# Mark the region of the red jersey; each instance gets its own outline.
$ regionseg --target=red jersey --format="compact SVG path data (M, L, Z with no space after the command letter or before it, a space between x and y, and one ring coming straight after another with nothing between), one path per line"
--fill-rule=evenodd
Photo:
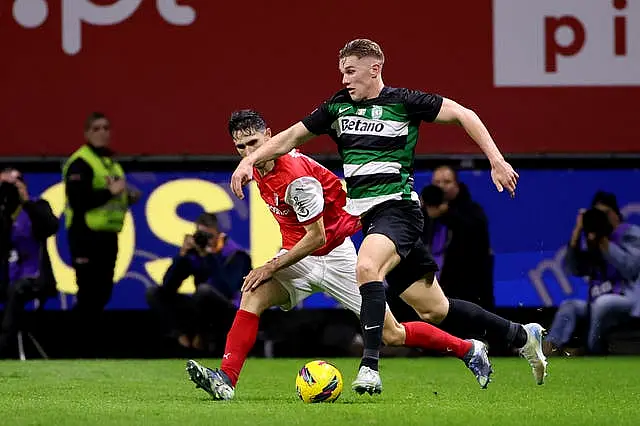
M314 160L296 150L292 151L275 160L275 167L263 177L255 168L253 178L257 183L261 196L279 224L282 238L282 248L289 250L306 234L305 226L323 217L326 236L326 244L311 254L317 256L325 255L343 243L345 239L359 230L361 226L359 218L349 214L343 209L346 203L346 194L337 176Z

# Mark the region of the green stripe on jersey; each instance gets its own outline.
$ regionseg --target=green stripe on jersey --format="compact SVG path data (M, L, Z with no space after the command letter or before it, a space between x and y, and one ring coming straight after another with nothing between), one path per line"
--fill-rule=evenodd
M411 120L403 103L394 103L386 105L360 105L343 102L328 104L329 112L336 118L332 126L336 133L340 154L343 160L345 176L374 176L380 173L399 173L402 181L380 184L371 184L376 180L356 179L357 185L347 183L347 189L349 200L348 205L350 214L362 214L375 205L387 199L411 199L413 181L411 176L418 134L418 123Z
M404 193L404 186L405 186L403 182L396 182L394 183L390 183L373 185L361 186L356 187L348 189L348 197L355 200L361 199L367 197L372 197L385 195L397 193Z
M364 165L373 162L397 162L401 164L402 168L411 168L413 161L413 154L412 149L405 148L401 149L389 151L374 151L362 149L348 149L340 150L340 155L342 156L344 164L357 165Z

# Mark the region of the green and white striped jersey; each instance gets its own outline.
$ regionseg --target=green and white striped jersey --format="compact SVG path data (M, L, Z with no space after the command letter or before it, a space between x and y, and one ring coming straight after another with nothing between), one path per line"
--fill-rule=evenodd
M436 94L426 93L407 89L384 87L379 97L356 103L352 100L347 90L342 90L323 104L302 121L308 130L316 135L327 134L336 142L342 159L348 195L346 211L354 215L361 215L380 203L390 200L417 200L417 195L413 190L413 166L419 126L422 121L431 122L438 116L442 103L442 97Z

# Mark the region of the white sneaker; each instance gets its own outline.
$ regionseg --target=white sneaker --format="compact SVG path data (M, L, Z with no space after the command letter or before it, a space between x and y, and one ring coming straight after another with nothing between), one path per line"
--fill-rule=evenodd
M382 383L379 372L365 366L361 366L359 370L358 374L356 378L352 384L352 389L356 392L361 395L366 392L371 395L376 394L380 394L382 391Z
M530 323L523 326L527 334L527 342L520 350L520 355L524 357L532 368L532 371L537 384L542 385L547 374L547 361L542 348L543 336L545 329L540 325L536 323Z

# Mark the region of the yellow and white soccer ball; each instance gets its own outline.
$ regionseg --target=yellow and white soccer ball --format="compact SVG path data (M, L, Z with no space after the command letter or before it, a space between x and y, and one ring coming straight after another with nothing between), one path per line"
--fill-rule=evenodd
M305 364L300 370L296 378L296 389L299 397L304 403L334 402L341 394L343 387L343 380L340 371L332 364L322 360L315 360Z

